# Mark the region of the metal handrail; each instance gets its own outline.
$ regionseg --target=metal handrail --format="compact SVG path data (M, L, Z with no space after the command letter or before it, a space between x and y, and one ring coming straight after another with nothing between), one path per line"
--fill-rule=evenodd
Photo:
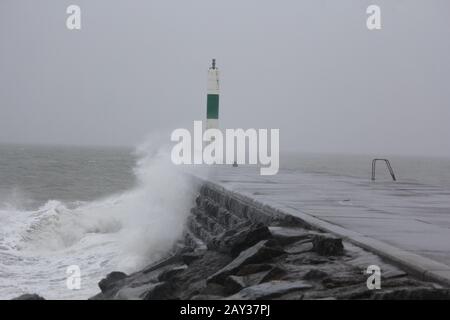
M388 159L373 159L372 162L372 181L376 181L375 180L376 162L379 161L384 161L386 164L391 176L394 182L395 180L396 182L396 178L394 172L390 163Z

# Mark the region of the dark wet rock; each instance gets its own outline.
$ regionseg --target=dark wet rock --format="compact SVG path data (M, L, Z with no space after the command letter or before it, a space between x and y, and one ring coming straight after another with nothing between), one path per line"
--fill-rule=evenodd
M23 294L19 296L12 299L10 300L45 300L44 298L37 294L30 294L26 293L28 294Z
M278 266L274 266L273 268L266 272L265 273L265 274L259 282L260 283L273 280L278 280L288 273L287 272L285 269ZM250 280L252 276L253 275L249 275Z
M236 275L243 276L271 270L273 267L273 265L264 263L260 263L262 264L248 264L241 267L236 273Z
M269 230L272 235L273 239L274 239L281 245L287 245L300 240L309 239L313 236L307 231L303 229L286 227L281 227L277 226L275 227L269 227Z
M183 266L178 263L170 265L166 265L160 268L154 270L150 272L138 272L131 275L125 280L123 281L122 286L126 286L132 288L146 288L144 287L160 282L164 282L159 278L165 278L168 272L170 276L170 270L176 269L181 266ZM138 293L138 290L134 290L134 294ZM175 273L172 277L176 277ZM141 294L139 292L138 296Z
M148 288L152 286L154 284L145 284L147 285L137 286L126 286L126 285L115 291L114 295L112 295L112 291L108 293L108 296L113 296L109 299L120 300L141 300L143 296L147 292Z
M344 249L341 238L338 238L328 235L315 234L313 238L313 250L320 255L327 256L338 256L343 255Z
M317 269L311 269L311 270L307 272L303 278L303 279L308 280L315 280L322 279L328 277L328 273L324 271Z
M254 286L248 287L233 295L227 298L231 300L237 299L236 300L248 299L252 300L271 299L278 297L291 292L309 289L313 287L307 281L296 281L292 282L288 281L270 281Z
M200 239L191 232L190 231L186 231L184 234L183 239L184 243L188 249L189 248L192 251L205 250L207 249L206 246L201 239Z
M237 272L236 275L228 276L225 280L224 284L227 289L227 293L234 293L245 287L256 285L265 282L274 280L278 280L284 276L287 272L282 268L277 266L265 265L249 265L254 266L270 267L268 268L261 269L257 272L247 273L251 270L245 270L241 273L242 269ZM253 271L258 270L253 268Z
M200 207L202 198L201 195L197 195L195 199L196 206L199 207Z
M172 300L176 298L173 294L174 290L172 284L168 282L158 282L160 283L153 284L150 286L143 296L142 295L143 300Z
M261 241L252 247L244 251L236 258L226 266L217 272L207 280L210 282L215 282L220 284L224 281L226 277L232 274L243 266L247 264L251 264L269 261L274 258L284 254L284 251L279 250L271 248L266 246L267 240Z
M291 254L300 254L314 250L313 249L313 244L311 241L307 240L302 240L293 244L286 248L285 249L286 253Z
M333 288L323 288L320 290L315 290L305 291L304 299L322 299L330 297L333 297L339 300L344 299L344 300L355 299L370 299L373 293L373 291L367 289L365 283L358 283L356 284Z
M142 270L143 273L149 273L153 271L161 268L166 266L181 262L183 260L182 259L181 255L173 255L168 257L167 257L149 265Z
M192 297L191 296L191 300L219 300L223 298L223 296L210 295L198 294L200 295L196 295Z
M313 252L305 252L305 253L297 255L297 254L288 256L287 261L293 264L298 265L312 265L312 266L316 265L327 264L331 262L328 258L328 257L319 256L319 255Z
M193 252L189 253L186 253L181 256L182 260L184 264L189 265L196 260L200 258L204 255L204 252Z
M202 294L206 287L210 285L206 281L206 279L231 262L232 258L228 255L223 254L213 251L207 251L203 257L194 261L188 268L175 276L172 282L176 283L179 299L189 299L194 295Z
M165 270L158 276L158 280L162 282L167 281L171 279L181 272L185 270L187 267L187 265L181 265L177 266L172 267L174 268L169 268Z
M226 294L225 286L214 283L207 283L206 286L201 292L202 295L221 296L225 296Z
M246 281L245 277L240 276L236 276L230 275L232 276L229 276L225 279L224 284L225 290L227 294L233 294L241 290L248 285Z
M208 249L230 254L234 257L244 250L250 247L263 240L269 239L272 236L267 226L260 224L253 224L249 226L245 225L238 229L233 232L226 232L217 237L214 237L207 245Z
M101 292L99 292L99 293L87 299L90 300L105 300L108 298Z
M331 288L342 287L348 286L356 284L357 285L361 285L365 288L367 289L366 284L366 280L367 280L365 276L360 274L348 274L344 275L335 275L329 276L323 279L322 282L323 286L327 288Z
M398 289L385 292L383 291L375 292L372 299L381 300L450 300L450 289L426 288L405 288L403 289Z
M389 279L385 279L383 273L382 274L382 288L384 289L388 289L404 287L420 287L422 286L422 282L416 279L413 279L409 277L398 277Z
M125 273L117 271L115 271L110 273L105 277L107 278L102 279L98 284L99 287L103 293L110 290L115 287L118 283L119 282L127 277Z
M208 199L204 199L202 203L202 205L206 213L213 216L217 216L218 210L219 212L219 207L215 202Z
M389 269L384 268L380 271L382 272L382 277L385 281L385 279L390 279L403 277L407 275L407 273L403 271L396 268L387 268Z

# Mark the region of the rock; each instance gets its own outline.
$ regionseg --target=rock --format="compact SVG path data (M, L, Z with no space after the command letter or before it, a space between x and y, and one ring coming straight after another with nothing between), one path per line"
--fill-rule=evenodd
M313 280L326 278L328 275L328 273L318 269L311 269L311 270L307 272L303 278L303 279L308 280Z
M99 292L99 293L87 299L90 300L105 300L108 298L101 292Z
M364 275L360 274L347 274L341 275L337 274L339 275L330 275L327 277L323 278L322 283L323 286L328 289L343 287L348 287L352 285L362 284L365 288L365 284L367 279Z
M202 205L204 209L207 214L213 216L217 216L218 210L219 210L219 206L213 201L207 198L204 198L202 202Z
M158 280L162 282L167 281L171 279L178 274L183 271L187 268L187 265L182 265L180 266L176 266L172 268L167 269L162 272L161 273L158 277Z
M284 269L277 266L275 266L270 270L260 279L259 283L265 282L267 281L278 280L282 277L288 273ZM252 275L249 275L250 279L251 279Z
M192 296L190 300L219 300L223 298L223 296L209 295L204 295L202 294L198 295Z
M342 239L333 237L329 235L324 235L318 234L313 236L313 250L320 255L327 256L339 256L344 254L344 248L342 243Z
M120 286L124 287L137 288L145 288L149 285L153 284L164 281L160 280L162 274L164 279L166 275L164 275L167 271L170 276L170 270L171 270L180 266L179 264L174 264L172 265L168 265L152 271L146 273L142 272L138 272L131 275L124 281L120 282Z
M239 292L231 296L227 297L227 300L242 300L247 299L251 300L272 299L291 292L303 290L313 288L308 282L304 281L296 281L292 282L288 281L270 281L257 285L249 287L243 289Z
M45 300L44 298L37 294L30 294L26 293L28 294L23 294L15 298L11 299L12 300Z
M403 277L407 275L407 273L403 271L396 268L392 268L392 267L386 270L382 266L382 278L385 279L389 279Z
M407 289L401 289L393 290L386 292L375 292L372 299L381 300L450 300L450 289L426 288L409 288Z
M115 300L141 300L143 295L147 292L148 288L148 284L143 286L132 286L134 287L125 286L121 288L115 294L112 298Z
M415 279L408 277L398 277L387 279L384 278L384 274L382 272L382 288L385 289L390 289L404 287L421 287L422 283L416 279Z
M272 235L268 227L262 224L253 224L249 226L246 224L237 230L231 229L235 232L226 232L217 237L214 237L207 245L208 249L218 251L224 253L230 254L235 258L239 253L248 248L263 240L269 239Z
M232 260L230 256L214 251L207 251L203 257L196 260L184 270L177 274L171 281L172 283L176 284L177 297L181 299L190 299L192 296L200 294L206 294L219 295L216 293L204 293L205 287L209 287L211 285L206 283L206 279L230 263Z
M195 202L198 208L201 204L201 195L197 195L195 199Z
M179 263L182 259L183 258L179 255L173 255L161 260L151 264L145 268L142 272L145 273L149 273L160 268L176 263Z
M241 276L236 276L230 275L232 276L229 276L225 279L224 284L225 290L227 294L233 294L241 290L245 287L247 286L247 284L245 278Z
M264 271L268 271L272 269L274 267L272 266L273 265L261 263L263 264L251 264L245 265L237 271L236 275L241 276L245 276L247 275L259 273Z
M164 258L129 276L119 272L110 274L98 284L103 291L90 299L181 299L185 300L210 299L324 299L332 297L339 299L450 299L448 291L424 281L420 281L383 261L378 256L346 242L344 251L342 240L326 234L300 228L301 221L295 224L286 223L285 217L281 213L269 216L258 207L253 207L226 194L203 187L202 195L196 199L197 207L192 209L187 222L185 233ZM367 274L363 271L371 264L379 265L383 271L382 290L367 290L366 284Z
M300 240L302 241L297 242L285 249L286 253L291 254L300 254L314 250L313 249L313 243L310 241L305 242L305 240Z
M263 240L265 241L261 241L252 247L244 251L236 258L227 265L217 272L210 277L207 281L222 284L226 277L232 274L238 270L245 265L250 264L259 263L267 261L284 254L284 251L272 248L267 247L266 244L267 240Z
M160 283L152 284L151 286L143 296L143 300L164 300L175 299L175 298L172 293L173 293L173 289L172 285L168 282L158 282Z
M214 283L208 283L204 289L201 292L202 295L218 296L222 296L226 295L226 291L224 286Z
M286 262L292 263L292 264L301 266L312 265L326 264L331 263L330 259L326 257L319 256L317 253L313 252L305 252L303 253L298 255L292 254L287 257Z
M334 288L328 288L324 290L320 291L313 292L309 292L305 295L307 299L315 299L313 300L320 299L330 297L334 297L338 300L349 300L370 299L376 290L368 290L365 283L357 283L355 284L349 284Z
M200 258L204 255L204 252L192 252L190 253L186 253L182 255L182 261L185 263L183 264L189 265L196 260Z
M126 278L127 276L126 274L122 272L115 271L110 273L107 276L99 282L98 285L103 293L104 293L109 290L110 290L116 286L118 282Z
M295 228L284 227L280 227L276 226L278 227L269 227L269 230L272 235L273 238L281 245L287 245L297 241L307 239L312 237L311 234L303 229Z
M253 274L252 274L245 276L246 287L247 286L251 286L259 284L265 282L275 280L280 280L280 278L286 274L285 270L278 267L277 267L272 268L272 269Z

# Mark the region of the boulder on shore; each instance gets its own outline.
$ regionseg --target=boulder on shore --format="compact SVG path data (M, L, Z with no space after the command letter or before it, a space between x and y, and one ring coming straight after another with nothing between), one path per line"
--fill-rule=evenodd
M128 276L125 273L117 271L113 271L106 276L106 278L102 279L98 284L98 285L102 292L103 293L110 290L116 286L119 281L124 279Z
M313 237L312 241L313 245L313 251L320 255L325 256L338 256L343 255L344 251L344 247L342 243L342 238L337 238L327 234L318 234Z
M32 294L26 293L28 294L23 294L15 298L11 299L12 300L45 300L44 298L37 294Z
M295 282L287 281L272 281L249 287L243 289L239 292L227 298L227 299L232 300L236 299L237 300L247 299L251 300L272 299L283 295L291 292L303 290L312 288L312 285L305 281L300 280Z
M216 237L213 237L207 244L208 249L217 251L222 253L229 254L234 257L238 256L240 252L251 247L261 241L269 239L272 235L267 226L261 223L255 224L251 224L245 223L236 229L232 229Z
M244 266L248 264L256 264L269 261L274 258L284 254L283 250L271 247L266 246L268 240L263 240L258 243L250 248L240 253L238 257L236 258L223 268L210 277L207 281L222 284L227 277Z

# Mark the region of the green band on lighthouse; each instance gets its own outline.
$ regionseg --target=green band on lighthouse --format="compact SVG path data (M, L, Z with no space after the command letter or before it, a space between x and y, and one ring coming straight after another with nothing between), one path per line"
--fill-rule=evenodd
M219 117L219 95L217 94L208 94L207 97L207 119L218 119Z
M206 125L206 129L217 129L219 128L218 124L219 120L219 96L220 92L219 83L219 71L216 65L215 59L213 59L212 64L208 71L207 99L207 113L206 111L207 118Z

